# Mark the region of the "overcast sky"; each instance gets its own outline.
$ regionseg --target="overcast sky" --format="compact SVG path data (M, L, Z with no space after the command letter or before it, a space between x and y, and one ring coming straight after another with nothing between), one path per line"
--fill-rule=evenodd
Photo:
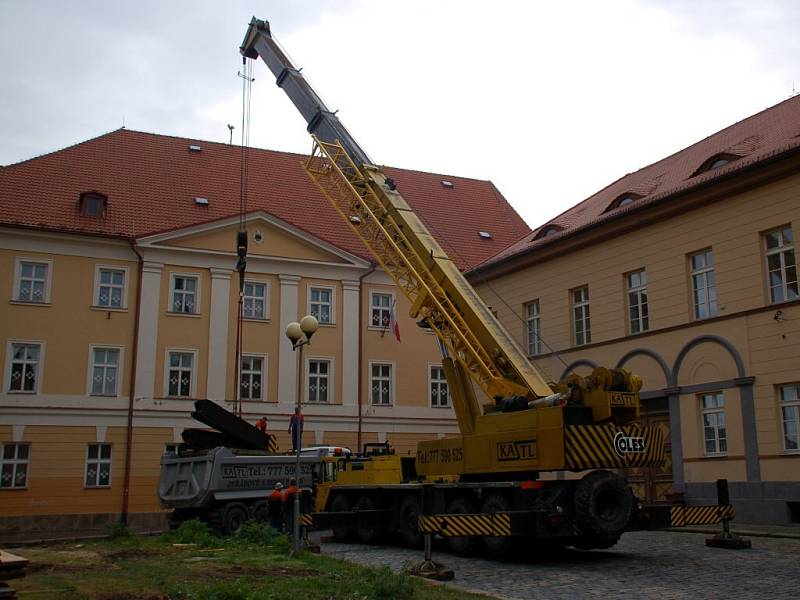
M273 33L325 100L376 162L401 167L491 180L534 228L615 180L792 95L800 85L799 1L607 1L567 2L435 0L357 1L160 1L0 0L0 165L21 161L124 126L132 129L227 142L229 122L241 129L241 91L239 46L251 15L271 21ZM304 123L260 61L255 68L251 138L253 146L307 153L311 147Z

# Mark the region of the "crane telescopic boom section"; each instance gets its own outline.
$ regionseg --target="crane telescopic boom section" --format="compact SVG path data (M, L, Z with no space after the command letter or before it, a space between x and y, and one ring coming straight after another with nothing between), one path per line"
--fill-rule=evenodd
M327 107L272 37L268 22L253 18L240 50L245 57L263 59L282 88L307 122L314 141L312 154L305 169L341 215L411 302L411 317L424 319L437 334L455 361L448 370L457 378L467 374L490 398L520 396L530 400L552 394L552 390L544 378L529 361L508 332L504 329L396 189L394 185L371 160L331 110ZM464 396L455 408L465 433L473 429L474 419L481 412L471 391L464 388Z
M461 436L419 442L415 470L424 477L459 476L487 481L502 478L526 477L540 471L659 466L664 460L663 433L655 427L641 427L634 422L639 418L641 380L624 370L596 368L588 379L574 375L558 383L557 395L474 290L385 174L375 165L331 110L327 107L273 38L267 22L253 18L239 51L247 58L262 58L307 123L314 142L311 155L305 162L305 171L410 302L409 314L434 330L442 346L442 360ZM498 403L482 410L476 397L475 386Z

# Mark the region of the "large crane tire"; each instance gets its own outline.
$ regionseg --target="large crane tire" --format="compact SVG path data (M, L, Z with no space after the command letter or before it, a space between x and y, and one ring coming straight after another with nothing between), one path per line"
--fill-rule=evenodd
M574 499L575 519L581 531L586 535L611 536L617 536L626 529L630 521L634 505L634 499L625 479L617 474L603 470L598 470L587 474L578 484L575 491Z
M379 529L372 527L358 527L355 531L360 542L364 544L373 544L378 540L380 533ZM374 500L369 495L365 495L358 498L356 505L356 510L372 510L376 508Z
M418 518L421 511L421 501L415 496L407 496L401 504L399 513L400 517L399 530L401 539L406 546L417 549L422 547L423 541L423 535L419 530Z
M448 549L455 554L465 556L469 556L475 554L477 547L478 538L471 536L446 536L445 538ZM446 509L447 514L474 514L476 511L472 502L467 497L458 497L450 502Z
M507 536L485 536L481 539L490 556L495 556L507 554L511 550L512 544L512 538ZM498 493L493 493L486 497L481 506L481 513L490 514L498 512L506 512L511 510L511 503L505 495Z
M336 524L332 525L332 532L337 541L342 542L351 541L355 534L353 527L343 521L341 524ZM339 495L331 502L331 512L351 512L352 508L352 504L349 498L344 495Z

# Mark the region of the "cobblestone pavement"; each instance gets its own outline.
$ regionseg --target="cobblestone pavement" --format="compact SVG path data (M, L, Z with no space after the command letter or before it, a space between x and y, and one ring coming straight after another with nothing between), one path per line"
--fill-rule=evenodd
M798 598L798 564L800 560L800 539L752 538L753 549L736 551L708 548L704 545L705 534L677 532L635 532L626 534L612 550L584 552L569 550L541 559L509 560L493 560L452 556L435 547L433 557L455 571L455 578L449 585L505 599L547 598L576 600L583 598L669 599ZM324 543L321 552L365 565L386 565L398 571L407 562L419 562L422 558L422 552L398 547Z

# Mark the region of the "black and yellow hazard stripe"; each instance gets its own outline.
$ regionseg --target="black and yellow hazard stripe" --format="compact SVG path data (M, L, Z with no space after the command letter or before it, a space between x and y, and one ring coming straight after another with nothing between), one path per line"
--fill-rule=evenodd
M300 515L299 521L299 525L302 527L308 528L312 527L313 523L313 515L310 513L305 513Z
M511 515L506 513L494 513L492 514L444 514L423 516L419 516L419 530L424 533L436 533L446 537L471 536L511 536Z
M670 520L672 527L681 527L689 525L714 524L720 523L723 518L733 518L734 514L733 506L729 505L705 505L701 506L675 506L671 507Z
M269 439L267 447L267 452L273 453L277 453L279 449L276 436L272 434L267 434Z
M656 466L662 465L665 459L665 449L663 433L659 428L636 425L617 426L610 424L604 425L589 425L567 426L565 438L565 464L568 469L618 468ZM614 438L620 432L625 436L631 438L644 438L644 451L618 454L614 446Z

